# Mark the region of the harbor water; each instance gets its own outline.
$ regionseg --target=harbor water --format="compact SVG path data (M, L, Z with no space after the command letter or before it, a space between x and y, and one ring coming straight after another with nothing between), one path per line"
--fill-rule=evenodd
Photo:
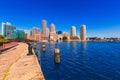
M42 43L37 43L36 56L37 54L38 59L42 69L44 76L46 80L120 80L120 42L60 42L59 41L58 46L60 50L60 63L58 64L55 63L54 59L54 55L55 43L46 43L46 48L44 52L42 49Z

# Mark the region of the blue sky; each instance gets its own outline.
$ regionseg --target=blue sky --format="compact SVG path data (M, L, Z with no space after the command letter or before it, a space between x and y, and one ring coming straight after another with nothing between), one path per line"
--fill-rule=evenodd
M50 24L53 23L56 25L56 29L59 30L70 32L70 27L72 26L76 26L77 30L77 34L80 35L80 25L85 24L86 24L87 28L87 34L88 38L89 36L114 37L120 37L120 1L118 0L0 0L0 23L3 22L10 22L18 28L16 29L30 29L34 26L39 28L42 29L41 26L41 20L45 19L48 22L47 27L50 27ZM1 33L1 29L0 31Z

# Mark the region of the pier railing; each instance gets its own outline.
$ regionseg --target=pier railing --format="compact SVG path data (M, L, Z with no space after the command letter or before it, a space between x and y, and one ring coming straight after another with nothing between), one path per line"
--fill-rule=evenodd
M18 44L18 42L9 42L11 43L3 44L3 46L0 46L0 50L2 51L3 50L14 46Z

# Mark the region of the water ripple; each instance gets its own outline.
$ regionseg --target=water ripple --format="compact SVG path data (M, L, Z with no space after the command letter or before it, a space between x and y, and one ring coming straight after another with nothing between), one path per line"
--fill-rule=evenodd
M61 62L60 64L55 64L54 61L54 50L55 44L46 43L47 47L45 48L47 48L45 53L43 53L41 48L41 44L42 43L38 44L38 48L39 52L40 53L36 53L36 55L40 54L41 55L39 61L41 61L41 65L44 75L46 79L47 80L120 80L120 47L120 43L114 42L78 42L63 42L59 43L60 52Z

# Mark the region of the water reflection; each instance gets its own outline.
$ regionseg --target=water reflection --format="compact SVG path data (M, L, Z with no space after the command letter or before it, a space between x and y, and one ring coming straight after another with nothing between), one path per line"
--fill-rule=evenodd
M55 65L54 70L57 71L60 69L60 64L55 63Z
M55 44L55 42L54 41L50 41L50 44Z
M67 44L67 45L68 50L70 46L70 42L66 42Z
M44 50L41 51L44 53L46 53L46 51Z
M57 64L55 63L54 69L56 77L55 76L55 80L61 80L60 73L59 74L60 68L60 64Z
M84 52L86 49L86 42L81 42L81 47Z
M84 42L81 42L81 53L82 51L81 57L82 61L81 62L85 67L86 65L86 60L88 60L87 57L86 48L86 44L88 43Z
M76 42L72 42L72 48L76 48Z

